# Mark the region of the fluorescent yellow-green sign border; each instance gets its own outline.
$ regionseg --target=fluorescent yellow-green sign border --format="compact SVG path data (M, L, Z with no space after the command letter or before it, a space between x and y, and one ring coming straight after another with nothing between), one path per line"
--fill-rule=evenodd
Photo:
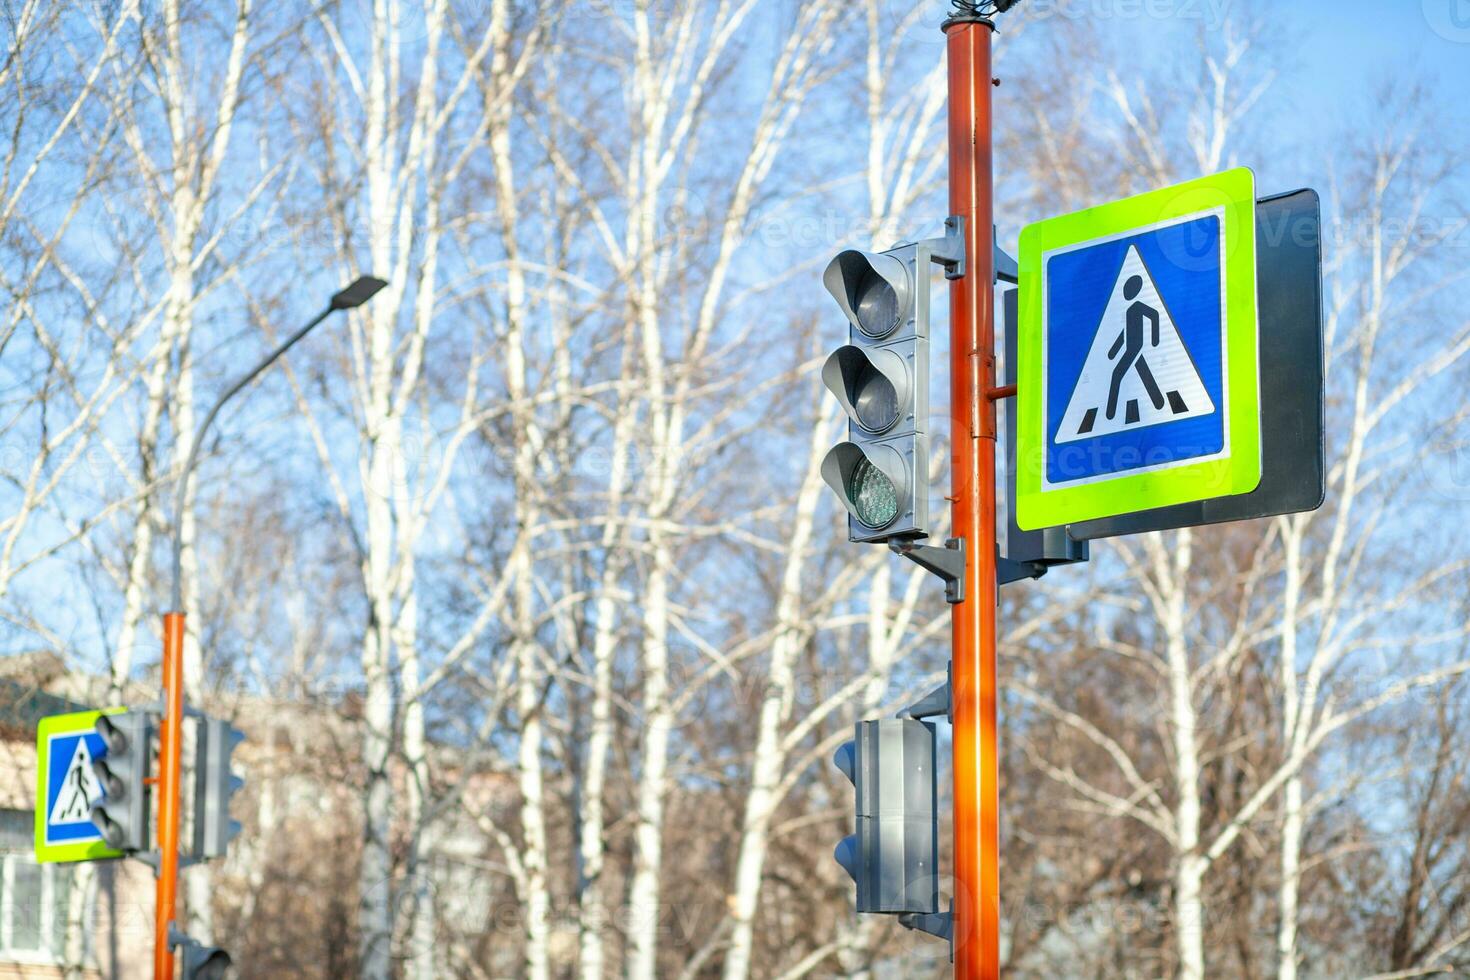
M1017 476L1017 524L1028 531L1255 490L1261 479L1254 174L1248 168L1239 168L1027 225L1019 238ZM1222 305L1228 362L1223 381L1229 397L1225 424L1228 453L1218 458L1145 472L1126 473L1076 486L1042 489L1047 450L1044 430L1043 373L1045 258L1051 252L1143 230L1167 221L1217 209L1222 215L1224 290Z
M94 710L50 716L40 720L37 733L36 799L35 814L35 855L38 862L70 862L123 857L123 852L109 847L101 840L49 844L46 838L48 811L47 787L50 767L50 746L52 738L94 731L97 718L104 714L116 714L127 710L119 707L100 710Z

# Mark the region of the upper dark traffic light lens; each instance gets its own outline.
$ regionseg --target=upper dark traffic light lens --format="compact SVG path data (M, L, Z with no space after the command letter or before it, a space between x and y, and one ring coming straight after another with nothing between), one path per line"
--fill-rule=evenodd
M863 459L854 466L851 478L851 496L859 521L872 528L881 528L894 521L898 512L898 498L897 489L889 478L867 459Z
M851 400L856 411L860 425L870 432L879 433L887 430L897 421L899 410L898 396L892 381L870 363L865 361L866 366L859 376Z
M109 753L115 756L120 755L128 750L129 744L127 736L109 719L105 716L100 716L94 727L101 737Z
M899 298L892 284L869 268L856 287L857 301L855 308L859 328L868 336L877 339L888 335L897 324L900 312Z

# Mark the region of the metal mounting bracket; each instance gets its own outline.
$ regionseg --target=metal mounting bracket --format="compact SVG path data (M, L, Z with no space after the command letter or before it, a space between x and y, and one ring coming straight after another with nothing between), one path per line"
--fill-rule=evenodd
M946 682L898 712L898 717L903 718L923 719L930 717L944 716L952 722L952 702L950 680Z
M993 225L993 243L994 281L1002 281L1018 285L1018 265L1017 260L999 246L998 231Z
M1003 585L1019 581L1038 578L1047 573L1048 566L1042 562L1017 560L1000 556L997 545L996 567L997 571L997 585Z
M935 913L902 913L897 917L900 924L906 928L943 939L950 947L950 959L953 963L953 912L951 906L951 911Z
M965 550L964 539L950 538L943 547L921 545L909 540L898 541L892 540L888 542L890 550L905 557L941 578L945 583L946 601L952 604L963 603L965 595L964 573L965 561Z
M944 266L947 279L961 279L965 274L966 264L964 234L964 215L954 215L946 218L944 222L945 234L941 237L924 239L916 243L927 252L929 260Z

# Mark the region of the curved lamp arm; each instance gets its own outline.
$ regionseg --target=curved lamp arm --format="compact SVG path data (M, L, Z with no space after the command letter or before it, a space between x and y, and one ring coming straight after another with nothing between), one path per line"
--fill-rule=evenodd
M171 610L182 612L181 581L182 523L189 478L195 466L204 437L223 405L335 311L359 307L388 284L374 276L362 276L331 297L328 307L290 336L223 392L207 413L193 440L178 478L175 492L172 559Z

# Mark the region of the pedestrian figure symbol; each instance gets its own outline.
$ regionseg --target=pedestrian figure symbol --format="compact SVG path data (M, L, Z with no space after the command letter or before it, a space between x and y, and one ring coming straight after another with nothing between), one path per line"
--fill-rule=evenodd
M1108 353L1110 358L1116 357L1121 349L1124 353L1113 369L1107 407L1107 418L1115 418L1121 384L1130 368L1135 369L1156 408L1163 408L1164 399L1142 353L1144 332L1143 321L1147 318L1151 323L1151 347L1158 347L1160 340L1158 311L1142 301L1135 301L1128 307L1125 327L1118 335ZM1142 287L1142 277L1131 276L1124 287L1124 298L1131 300L1137 296ZM1129 402L1129 408L1134 421L1138 420L1136 402ZM1177 392L1170 392L1177 399Z
M50 812L48 823L55 824L90 822L90 811L92 802L100 798L103 792L92 767L92 758L85 737L79 737L69 765Z
M1061 443L1210 414L1216 410L1155 283L1135 246L1129 247L1054 440Z

